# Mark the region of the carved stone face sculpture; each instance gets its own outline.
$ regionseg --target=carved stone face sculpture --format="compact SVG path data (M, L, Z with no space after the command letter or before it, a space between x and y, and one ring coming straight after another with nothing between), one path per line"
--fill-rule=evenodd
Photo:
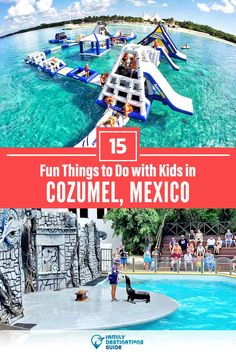
M107 233L103 231L98 231L98 235L100 239L101 238L103 240L105 240L107 237Z
M41 211L40 209L30 208L26 208L25 210L24 208L24 213L27 218L30 219L37 218L38 220L41 216Z
M65 215L64 222L66 227L73 228L77 227L76 226L76 215L74 213L70 212L66 212Z
M5 209L3 214L1 227L2 233L0 236L0 243L4 241L10 245L14 245L18 240L19 232L21 228L21 224L16 210L11 208L9 209Z

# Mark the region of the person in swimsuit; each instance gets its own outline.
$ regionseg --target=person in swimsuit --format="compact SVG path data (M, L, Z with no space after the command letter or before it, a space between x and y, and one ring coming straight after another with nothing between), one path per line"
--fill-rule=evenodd
M84 69L85 71L85 77L88 78L90 74L89 66L90 65L86 64Z
M155 40L153 46L151 47L155 49L158 48L159 45L157 40Z
M130 58L130 63L129 65L131 73L130 74L130 78L132 78L133 74L137 69L137 64L136 55L135 53L131 59Z

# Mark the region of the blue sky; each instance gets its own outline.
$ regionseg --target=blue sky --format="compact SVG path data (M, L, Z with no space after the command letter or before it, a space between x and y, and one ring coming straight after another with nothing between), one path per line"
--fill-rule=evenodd
M31 27L43 23L47 23L61 21L72 18L79 18L91 15L110 14L141 16L146 12L151 15L155 12L162 18L173 17L180 20L189 20L203 24L207 24L211 26L236 35L236 0L81 0L73 2L69 0L0 0L0 34L12 32L19 29Z

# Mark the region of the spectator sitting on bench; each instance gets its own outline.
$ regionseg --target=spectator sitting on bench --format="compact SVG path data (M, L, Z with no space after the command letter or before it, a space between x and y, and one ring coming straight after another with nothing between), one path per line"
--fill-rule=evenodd
M232 260L231 259L232 267L232 268L235 273L236 269L236 256L235 254Z
M204 254L200 252L199 253L197 256L197 259L195 263L196 267L196 271L199 272L201 272L201 270L204 270Z
M233 233L232 242L232 246L236 247L236 232Z
M190 254L193 255L195 251L195 243L193 240L189 242L187 250L189 250Z
M222 241L220 236L218 236L215 244L215 254L219 255L220 251L220 250L222 247Z
M181 247L183 255L185 253L186 253L188 245L188 242L184 235L181 235L181 237L179 241L178 242L178 243L180 246Z
M215 239L211 236L207 241L206 250L212 250L213 253L215 249Z
M225 246L227 249L228 245L230 248L232 244L232 236L233 236L230 230L228 229L225 235Z
M207 270L207 271L211 272L215 270L215 267L216 265L213 253L212 254L211 250L207 250L209 251L206 251L204 262L205 266Z
M195 238L196 246L199 242L203 242L203 234L200 230L199 228L196 233Z
M197 248L197 257L200 253L203 254L204 257L205 252L205 248L203 246L202 242L200 242Z
M182 254L182 250L178 243L176 243L173 248L171 254L171 260L170 267L171 265L171 270L175 271L176 269L177 271L180 266L181 258Z
M188 248L186 255L185 253L184 258L184 263L185 271L187 271L187 265L190 264L191 269L193 272L193 262L192 255L189 250Z
M169 243L169 250L171 253L174 246L176 243L176 241L174 237L172 237L171 241Z
M189 237L188 238L189 242L194 242L195 245L195 238L196 236L193 230L190 230Z

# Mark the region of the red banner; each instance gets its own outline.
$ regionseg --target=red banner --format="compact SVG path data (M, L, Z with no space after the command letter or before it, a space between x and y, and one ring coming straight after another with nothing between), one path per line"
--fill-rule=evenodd
M231 208L235 207L236 190L233 169L236 164L236 150L227 148L161 149L156 148L148 149L139 147L139 129L98 129L97 147L93 148L23 149L0 149L1 167L1 183L0 187L1 199L0 207L30 208L43 207L53 208L68 207L97 207L170 208Z

